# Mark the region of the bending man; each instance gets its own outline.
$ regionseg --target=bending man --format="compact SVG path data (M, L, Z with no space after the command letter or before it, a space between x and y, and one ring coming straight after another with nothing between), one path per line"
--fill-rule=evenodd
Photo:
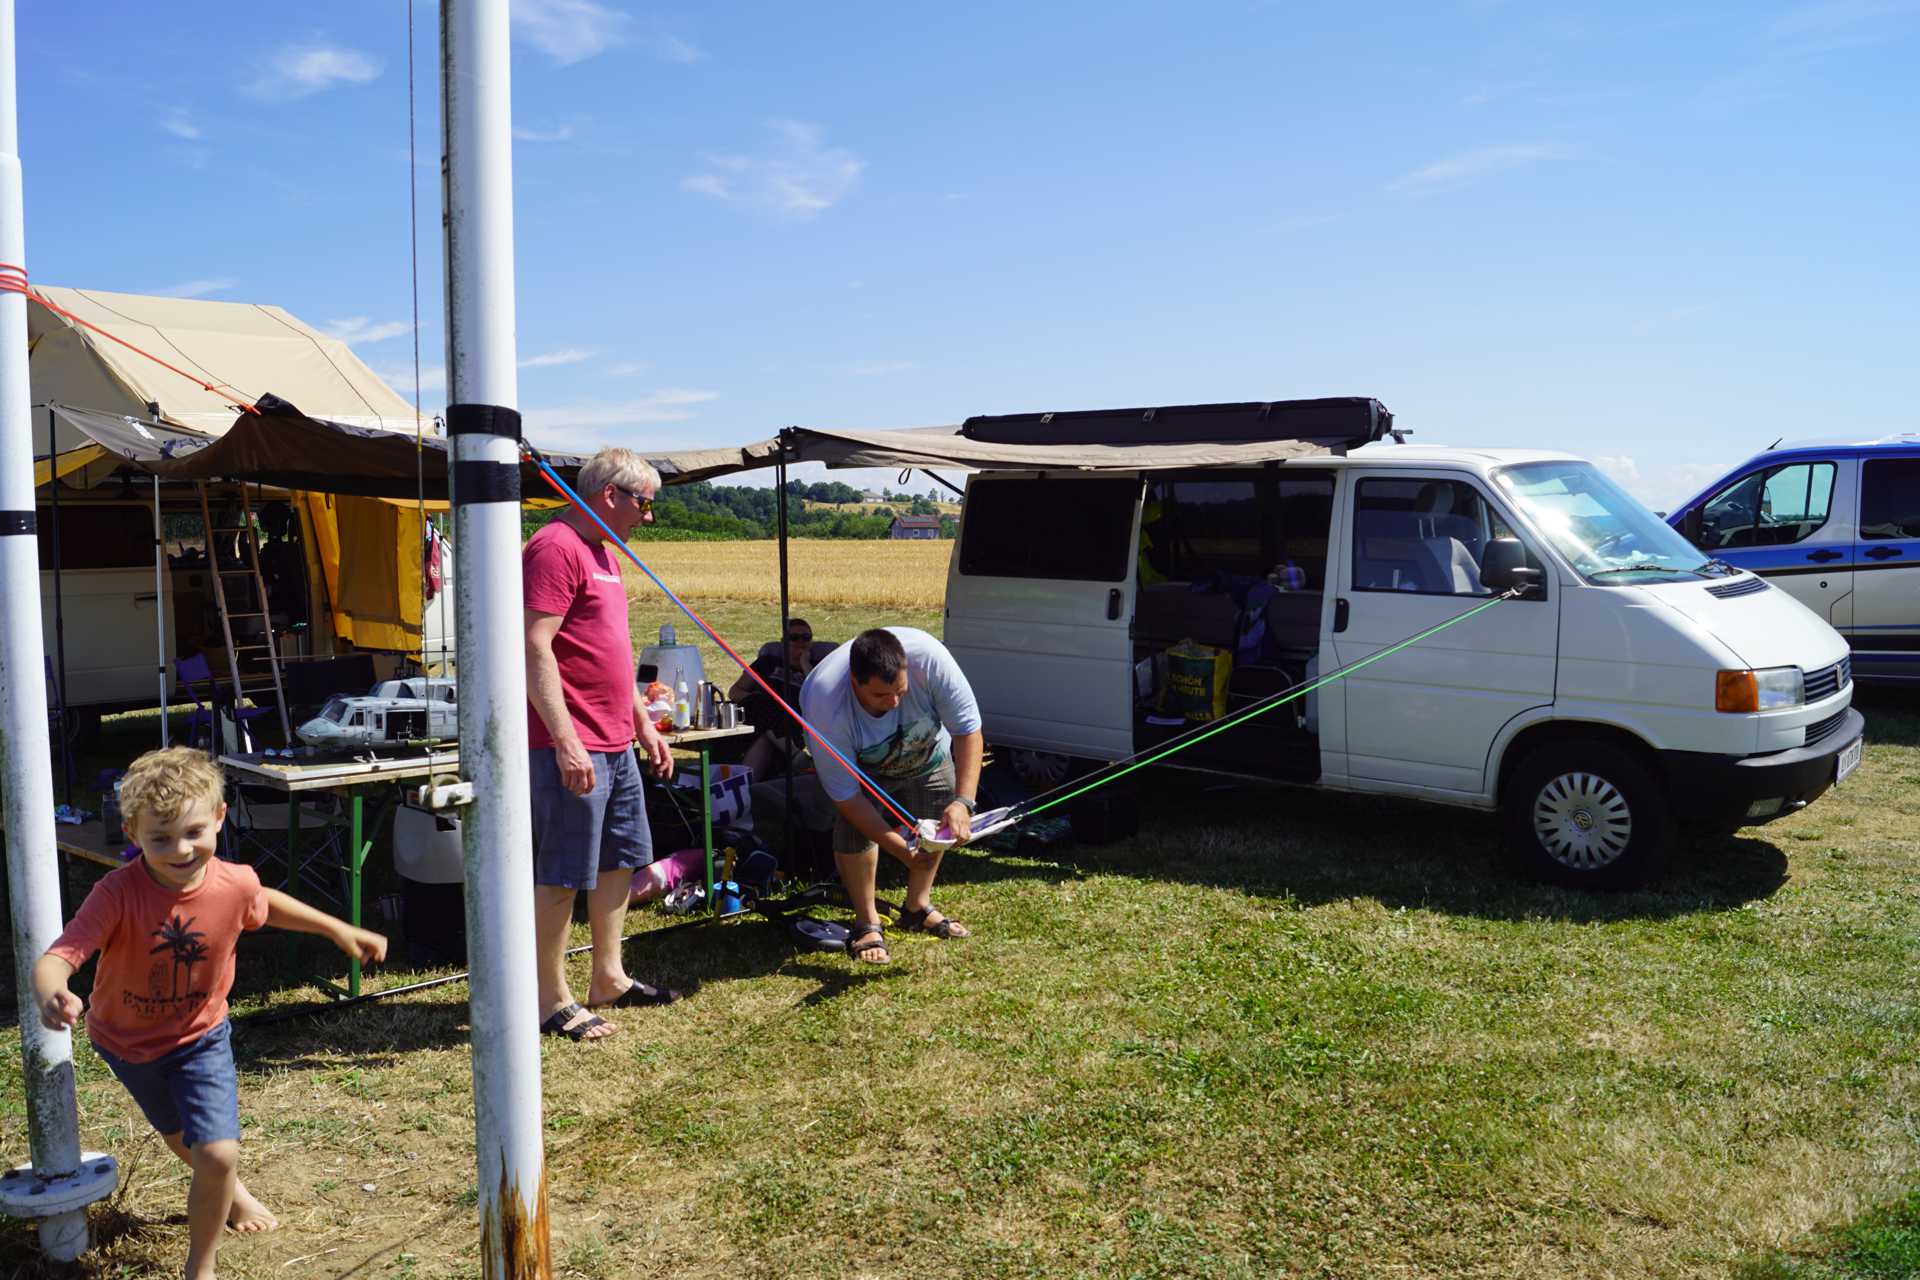
M981 722L973 692L952 655L930 634L912 628L872 628L824 657L808 676L801 690L801 709L817 731L915 818L940 817L962 841L970 834L983 752ZM838 870L856 917L848 953L872 964L891 960L874 898L878 851L882 849L908 867L908 886L899 925L945 938L966 937L970 931L935 908L929 896L941 862L940 851L911 849L896 819L863 791L854 775L824 750L815 754L820 783L837 811L832 845Z

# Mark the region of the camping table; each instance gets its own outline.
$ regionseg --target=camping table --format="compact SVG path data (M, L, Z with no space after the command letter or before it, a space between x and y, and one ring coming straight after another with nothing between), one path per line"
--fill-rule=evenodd
M372 843L365 838L364 789L437 776L458 777L459 749L451 747L367 760L324 761L247 754L222 756L218 762L236 782L270 787L290 795L312 791L342 791L349 801L348 920L357 927L361 924L363 870ZM710 789L710 745L715 740L752 733L752 726L742 725L727 729L692 730L665 735L669 747L696 750L700 758L703 832L708 884L713 883L712 799ZM361 995L361 964L356 957L349 961L348 985L344 993L327 982L321 987L349 999ZM299 835L299 804L289 803L289 866L296 865ZM110 852L101 854L96 861L112 857Z
M127 864L128 859L121 855L131 850L131 844L122 837L117 843L108 845L102 821L96 818L79 825L56 824L56 848L68 856L116 869Z

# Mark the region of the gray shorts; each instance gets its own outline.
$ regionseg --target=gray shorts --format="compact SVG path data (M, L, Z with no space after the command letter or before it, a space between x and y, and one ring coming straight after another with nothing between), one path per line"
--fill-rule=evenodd
M588 753L596 775L594 788L585 795L574 795L562 782L555 748L530 751L535 883L544 886L592 890L600 872L637 869L653 862L652 838L645 808L642 782L634 750Z
M940 817L956 793L956 781L952 761L950 757L928 773L917 778L900 779L871 775L876 784L916 819ZM835 854L863 853L876 845L855 828L836 810L831 848ZM859 793L883 816L897 823L897 819L862 788Z

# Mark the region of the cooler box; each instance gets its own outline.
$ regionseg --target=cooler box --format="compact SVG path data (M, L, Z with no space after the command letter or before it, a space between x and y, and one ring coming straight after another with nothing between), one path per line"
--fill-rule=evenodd
M464 966L466 960L462 836L459 818L402 804L394 813L393 852L395 867L401 878L402 928L410 948L421 955L416 957Z

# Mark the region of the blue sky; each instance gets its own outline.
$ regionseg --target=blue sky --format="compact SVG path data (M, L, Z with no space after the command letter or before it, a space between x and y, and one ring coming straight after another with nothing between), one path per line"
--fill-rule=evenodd
M1904 398L1917 355L1920 0L1644 5L1481 0L1369 6L1260 3L642 4L628 0L520 0L515 6L514 104L520 401L534 435L558 445L703 446L761 438L783 425L902 426L956 421L968 414L1343 394L1378 395L1421 442L1563 448L1598 458L1654 505L1666 505L1777 437L1861 436L1920 427ZM412 387L405 0L193 5L18 0L21 134L30 271L38 283L273 303L340 335L405 394ZM437 5L416 3L422 347L430 408L444 403L438 180Z

